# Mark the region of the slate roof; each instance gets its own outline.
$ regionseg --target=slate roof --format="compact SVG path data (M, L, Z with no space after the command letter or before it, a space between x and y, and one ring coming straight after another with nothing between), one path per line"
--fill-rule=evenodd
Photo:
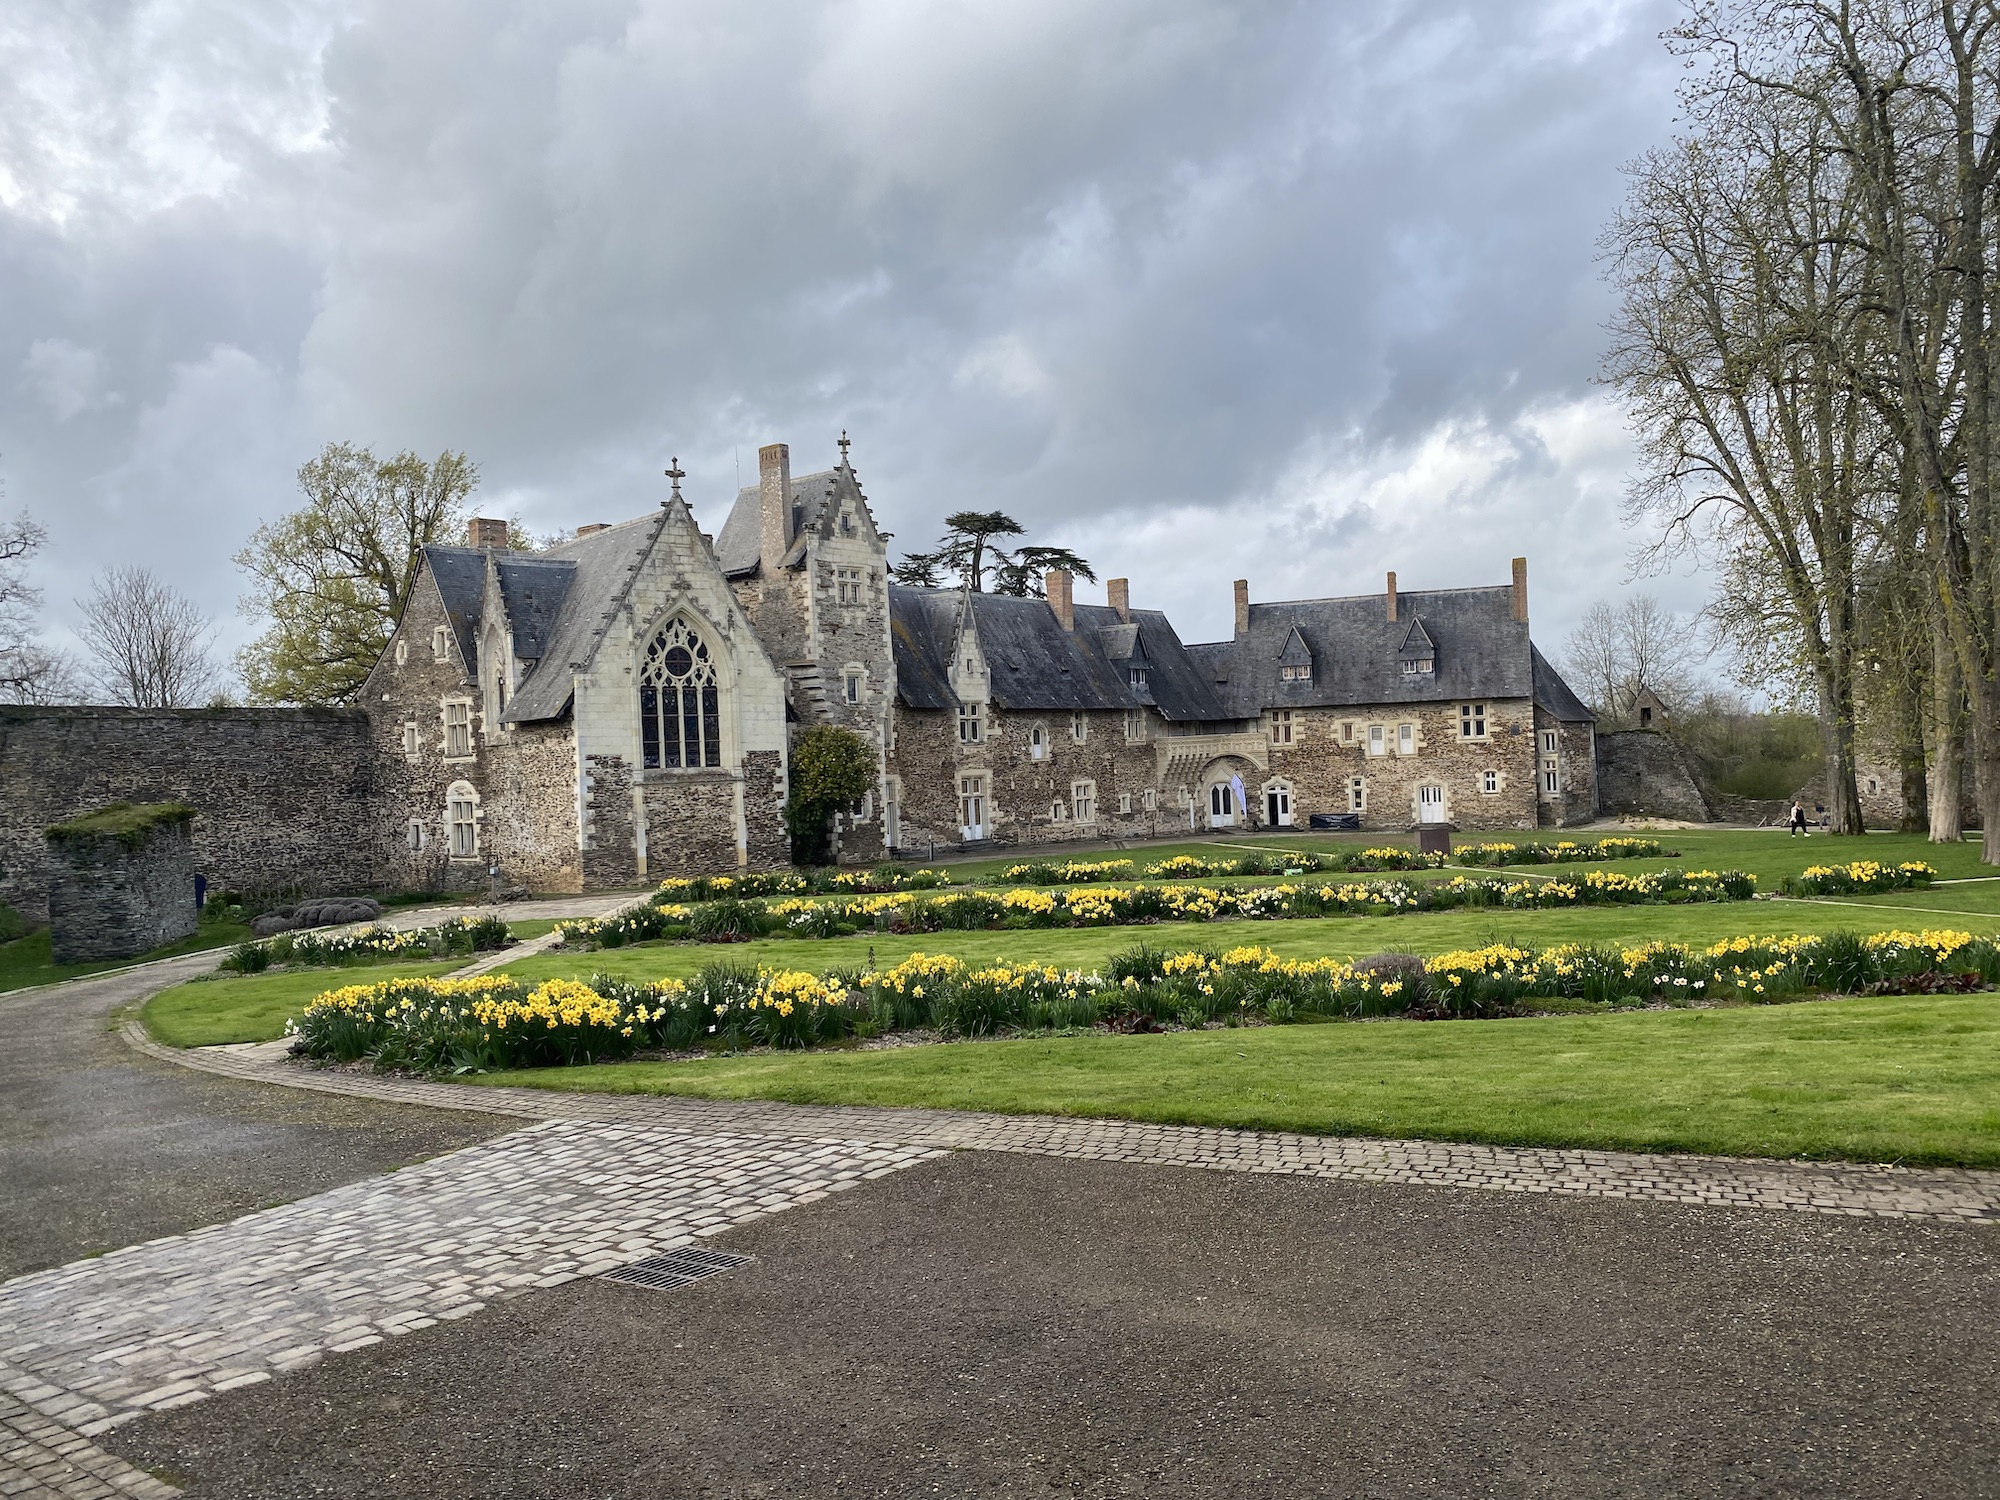
M447 622L452 629L468 672L474 671L476 663L476 637L485 583L485 554L482 549L438 544L423 547L424 557L442 600Z
M512 629L514 653L519 661L540 662L577 569L573 561L540 556L528 557L503 553L495 556L499 587Z
M993 594L890 586L891 627L899 697L912 708L943 709L958 705L948 678L956 649L961 611L968 603L990 675L991 702L1008 711L1120 710L1150 704L1171 721L1217 719L1227 716L1162 612L1134 610L1127 624L1109 606L1076 606L1076 630L1066 632L1045 600ZM1149 674L1145 693L1129 688L1125 660L1143 658Z
M1578 697L1538 649L1531 646L1535 704L1561 722L1595 722L1595 715Z
M1532 697L1535 681L1527 623L1514 620L1509 586L1400 593L1397 621L1387 619L1386 595L1377 595L1250 605L1248 632L1242 639L1191 646L1188 653L1211 680L1210 685L1233 717L1251 718L1274 706L1325 706ZM1312 654L1314 672L1310 681L1280 681L1278 668L1295 631ZM1435 671L1429 674L1403 673L1400 660L1408 643L1426 637L1435 644Z
M725 577L741 577L757 571L761 553L761 504L758 486L741 487L714 547ZM793 549L784 561L789 562L802 550L798 540L817 521L834 493L835 472L831 470L792 478L790 488L793 505Z

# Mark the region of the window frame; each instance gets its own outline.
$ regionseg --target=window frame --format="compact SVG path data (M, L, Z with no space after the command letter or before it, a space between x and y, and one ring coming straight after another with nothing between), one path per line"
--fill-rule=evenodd
M1466 742L1487 742L1490 738L1488 705L1484 702L1468 702L1459 704L1460 740Z
M858 606L863 603L862 582L862 570L857 567L835 567L836 602L842 606Z
M435 663L447 663L450 659L449 628L441 625L434 628L432 637L433 659Z
M639 724L641 774L690 772L720 769L725 765L723 684L726 674L708 637L688 618L678 615L669 618L648 637L642 650L637 683L630 689ZM688 659L686 670L676 670L671 663L676 652Z
M444 759L452 761L473 759L475 754L475 746L471 723L472 701L464 696L442 700L441 713L444 730ZM462 731L463 739L459 739L458 731ZM455 719L455 713L463 716Z
M1349 812L1360 813L1366 811L1367 791L1366 777L1355 776L1350 778L1348 784Z
M1070 716L1069 734L1072 742L1078 744L1087 743L1089 731L1088 716L1083 710L1074 710Z
M448 854L453 861L475 861L480 857L479 814L479 800L476 790L463 781L456 781L447 788L445 796L445 818ZM459 816L462 808L465 816Z
M958 705L958 720L959 742L963 744L984 744L984 733L983 704L976 702L962 702Z
M1270 744L1288 746L1294 744L1294 717L1293 710L1285 708L1271 710L1269 728Z
M1128 791L1119 793L1119 816L1130 816L1133 810L1131 793Z
M1396 755L1401 756L1414 756L1417 752L1416 724L1412 721L1399 721L1396 726Z
M1483 795L1496 795L1502 790L1499 772L1494 768L1486 768L1480 772L1480 790Z
M1385 757L1389 752L1389 746L1387 726L1383 724L1369 724L1366 730L1365 746L1367 755L1371 757Z

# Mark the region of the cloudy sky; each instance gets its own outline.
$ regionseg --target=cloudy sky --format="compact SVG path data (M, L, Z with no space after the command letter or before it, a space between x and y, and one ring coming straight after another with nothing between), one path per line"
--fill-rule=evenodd
M991 0L383 0L8 0L0 25L0 504L32 511L52 533L38 570L55 636L98 567L145 562L217 616L226 648L247 638L231 556L258 521L293 507L295 468L328 440L471 453L484 474L479 507L546 531L643 513L677 452L697 514L715 525L761 442L789 441L796 473L827 466L844 426L866 489L898 546L928 542L946 510L998 507L1132 582L1135 602L1168 607L1189 640L1226 635L1233 576L1263 599L1374 591L1389 567L1410 587L1504 582L1512 554L1529 555L1537 638L1554 647L1590 600L1620 595L1634 538L1618 520L1628 448L1621 416L1594 381L1608 306L1593 242L1621 193L1620 165L1672 131L1675 68L1658 41L1673 0ZM1703 581L1683 575L1637 585L1691 608Z

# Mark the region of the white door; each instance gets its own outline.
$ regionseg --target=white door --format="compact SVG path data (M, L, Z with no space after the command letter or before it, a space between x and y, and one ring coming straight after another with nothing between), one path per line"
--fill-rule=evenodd
M1286 827L1292 824L1291 794L1287 787L1275 787L1266 790L1268 823L1274 827Z
M986 837L985 810L985 792L983 779L969 778L962 781L961 790L962 837L968 842L981 840Z
M1445 821L1444 789L1437 785L1424 785L1419 787L1419 821L1423 823L1439 823Z
M1210 808L1209 827L1214 828L1235 826L1236 818L1232 788L1226 783L1218 783L1210 787Z

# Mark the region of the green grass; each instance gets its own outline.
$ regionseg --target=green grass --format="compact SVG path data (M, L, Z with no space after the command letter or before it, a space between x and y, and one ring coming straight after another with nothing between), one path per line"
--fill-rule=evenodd
M1989 995L1839 1000L1769 1007L1450 1023L1406 1021L1244 1029L1133 1037L1096 1035L859 1052L784 1054L494 1074L478 1083L594 1091L1051 1114L1320 1133L1461 1140L1510 1144L2000 1167L2000 999Z
M339 969L316 969L233 978L201 979L160 992L142 1008L141 1019L153 1037L167 1046L184 1047L271 1040L284 1035L286 1020L298 1014L314 996L341 985L378 982L389 978L439 976L463 966L463 959L433 963L376 965Z
M231 923L204 923L192 937L135 957L64 965L52 963L49 931L45 927L12 942L0 944L0 993L89 975L136 964L240 943L250 936L247 925Z

